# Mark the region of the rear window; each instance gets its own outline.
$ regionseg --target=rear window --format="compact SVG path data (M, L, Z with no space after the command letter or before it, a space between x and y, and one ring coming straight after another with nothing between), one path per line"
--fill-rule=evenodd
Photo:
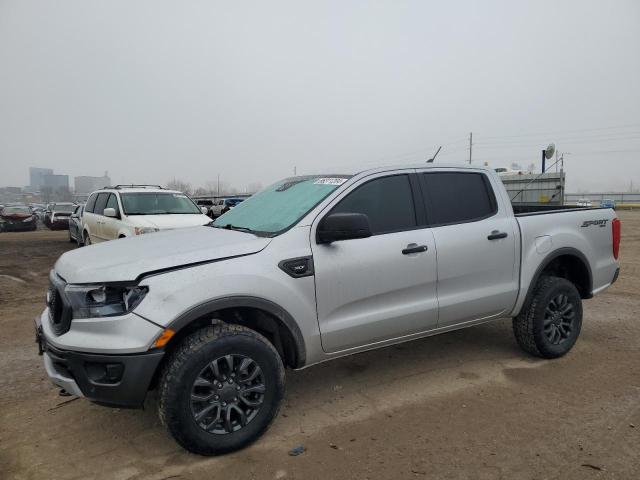
M65 204L56 204L52 210L56 212L71 213L73 212L76 206L76 205L69 204L63 205Z
M429 223L434 226L477 221L494 215L497 211L497 204L492 190L488 180L484 174L468 172L435 172L422 174L427 198L427 210L429 214Z

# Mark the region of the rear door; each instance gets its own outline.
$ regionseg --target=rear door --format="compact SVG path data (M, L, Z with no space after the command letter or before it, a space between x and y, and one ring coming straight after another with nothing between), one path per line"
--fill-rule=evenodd
M516 226L512 212L497 200L490 178L484 171L425 170L419 173L426 205L428 221L431 226L437 249L439 319L438 326L443 327L484 318L497 317L510 311L515 303L518 291L518 281L516 261Z
M429 330L437 326L436 255L433 235L425 225L424 209L419 196L419 186L415 175L401 171L394 173L388 172L367 177L356 184L336 199L331 207L316 218L312 227L311 240L315 273L317 311L323 349L327 352L335 352L381 342ZM320 221L329 213L363 213L369 217L373 236L368 238L339 241L328 244L316 244L315 232ZM407 247L424 247L421 251L411 254Z

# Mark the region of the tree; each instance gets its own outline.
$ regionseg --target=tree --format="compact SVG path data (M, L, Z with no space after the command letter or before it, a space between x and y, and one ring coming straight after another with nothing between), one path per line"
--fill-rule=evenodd
M247 193L251 193L252 194L257 192L263 189L263 186L261 182L251 182L247 187Z
M191 184L175 178L167 183L167 188L173 190L177 190L182 192L188 195L192 195L192 188Z

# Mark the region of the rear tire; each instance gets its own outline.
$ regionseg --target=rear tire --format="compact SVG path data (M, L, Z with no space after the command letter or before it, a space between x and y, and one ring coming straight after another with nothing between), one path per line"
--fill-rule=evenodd
M523 350L532 355L547 359L561 357L570 351L576 342L581 330L582 318L582 303L579 293L574 284L564 278L545 276L538 281L531 297L527 302L518 316L513 319L513 329L517 342Z
M284 369L281 358L271 343L257 332L238 325L219 323L199 330L184 339L171 356L164 367L160 378L158 407L160 420L177 442L190 452L203 455L214 455L233 451L245 447L257 439L269 428L279 409L284 393Z

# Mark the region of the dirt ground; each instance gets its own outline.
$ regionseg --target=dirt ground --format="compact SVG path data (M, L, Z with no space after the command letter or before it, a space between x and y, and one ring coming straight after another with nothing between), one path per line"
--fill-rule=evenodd
M246 479L378 478L383 479L639 479L640 471L640 212L619 212L623 228L620 279L608 292L585 302L583 332L570 355L550 362L531 358L518 349L507 320L408 343L288 373L285 405L269 433L246 450L213 459L188 454L175 444L158 422L155 395L149 395L144 411L103 408L80 399L61 398L47 379L34 342L32 318L43 309L48 271L60 254L72 247L65 232L0 233L0 475L0 479ZM295 458L287 453L300 444L307 450Z

